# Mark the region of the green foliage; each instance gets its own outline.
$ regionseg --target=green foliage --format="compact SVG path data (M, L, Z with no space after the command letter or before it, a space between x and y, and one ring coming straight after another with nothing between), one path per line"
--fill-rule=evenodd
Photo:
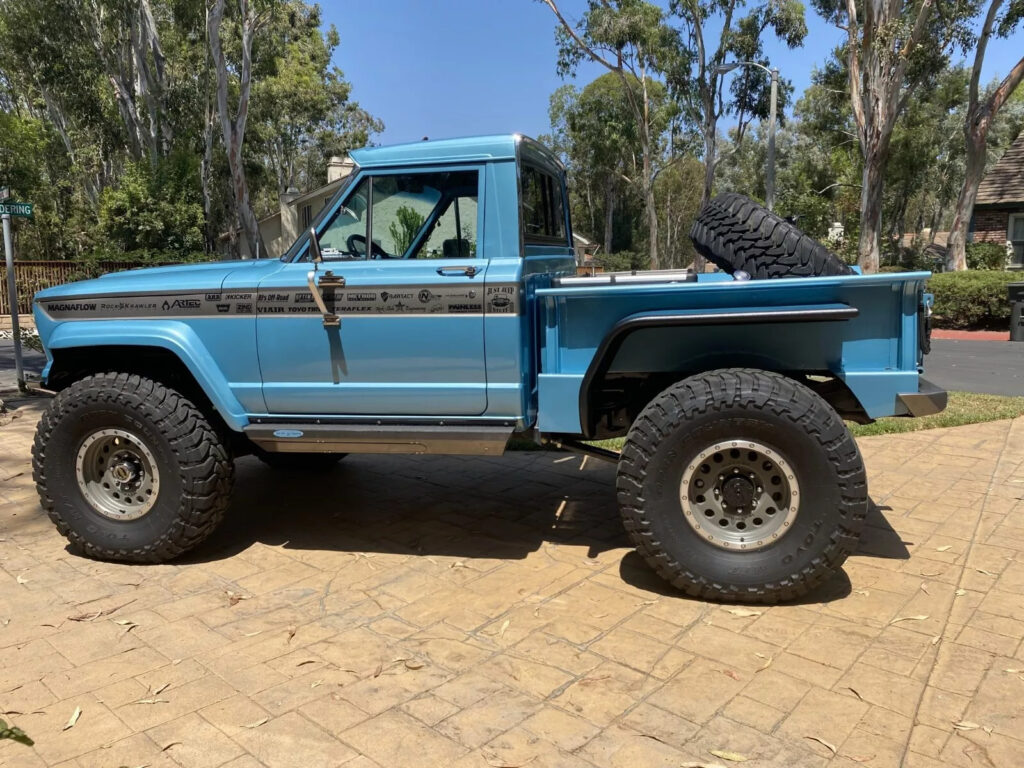
M180 153L160 162L156 170L144 163L129 163L121 176L119 185L106 188L101 198L99 224L105 241L97 251L107 258L120 258L127 254L136 259L173 260L204 248L203 209L199 190L195 183L198 167L194 157Z
M0 719L0 741L5 740L12 740L27 746L33 746L34 742L26 733L19 728L12 725L10 726L2 719Z
M649 258L647 254L628 251L622 251L609 254L598 253L594 258L594 262L608 272L618 272L649 269Z
M117 0L1 0L0 9L0 181L9 184L15 196L35 203L35 220L15 222L19 259L111 258L165 261L190 259L195 252L214 252L219 234L236 226L233 192L215 103L205 25L207 5L196 0L150 0L147 4ZM243 153L253 205L258 214L278 208L278 193L292 186L311 190L325 182L328 157L366 144L383 125L351 100L351 86L329 61L340 42L336 30L324 27L318 5L304 0L257 0L258 21L252 51L253 86ZM238 4L230 1L222 32L230 71L229 102L236 102L241 54ZM144 18L143 7L152 8L152 26ZM210 152L205 172L202 165L208 140Z
M1008 328L1010 313L1010 305L1008 299L1008 284L1019 280L1019 275L1011 272L997 271L965 271L936 274L928 281L928 291L934 293L935 299L933 322L936 327L959 329L983 329L1004 330Z
M973 270L1005 270L1007 257L1005 246L996 243L986 242L978 242L966 244L966 257L968 269Z
M396 210L396 220L389 225L389 232L395 245L395 255L404 255L412 245L416 236L425 222L425 218L411 207L402 205Z

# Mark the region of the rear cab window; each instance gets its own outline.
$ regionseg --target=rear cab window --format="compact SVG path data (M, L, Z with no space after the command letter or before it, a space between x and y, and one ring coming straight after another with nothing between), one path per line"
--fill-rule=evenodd
M524 245L551 245L568 246L566 222L566 212L563 184L559 176L524 162L521 173L521 211Z

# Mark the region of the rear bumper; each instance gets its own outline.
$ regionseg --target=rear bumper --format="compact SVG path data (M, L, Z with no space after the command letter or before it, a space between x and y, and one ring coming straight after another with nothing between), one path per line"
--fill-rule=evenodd
M902 393L897 396L913 417L921 417L938 413L945 409L947 404L947 392L921 376L919 382L919 390L915 393Z

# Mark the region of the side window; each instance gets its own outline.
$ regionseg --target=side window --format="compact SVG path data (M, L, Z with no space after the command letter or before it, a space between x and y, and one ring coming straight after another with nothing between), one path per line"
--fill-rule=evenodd
M477 207L479 175L477 171L452 171L404 174L383 174L363 179L328 221L320 236L321 250L325 259L377 259L444 258L475 258L478 250ZM371 243L367 249L367 230Z
M1024 266L1024 214L1013 214L1009 216L1008 239L1012 247L1011 263L1015 266Z
M565 225L565 210L561 182L557 177L525 164L522 168L522 214L525 242L529 244L567 244Z

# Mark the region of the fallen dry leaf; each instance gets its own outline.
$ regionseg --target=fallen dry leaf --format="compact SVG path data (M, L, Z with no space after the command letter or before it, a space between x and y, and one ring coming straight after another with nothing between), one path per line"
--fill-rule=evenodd
M734 671L729 669L722 669L721 672L732 679L740 682L742 678Z
M860 763L864 763L874 759L877 755L873 754L871 755L844 755L844 757L847 757L855 762Z
M269 721L269 717L265 717L261 719L252 723L246 724L241 727L253 729L261 726Z
M740 607L735 607L726 609L726 612L739 617L750 617L762 615L763 611L752 610Z
M928 619L930 617L927 615L917 615L915 616L910 616L898 617L889 622L889 626L903 621L923 621Z
M145 699L141 699L132 703L139 704L151 704L166 703L170 703L169 700L157 698L149 698Z
M324 681L320 679L313 682L310 687L313 689L322 685Z
M296 667L306 666L304 665L319 663L319 659L307 659L296 663Z
M123 619L121 620L111 620L116 624L125 628L125 632L129 632L138 627L138 624L130 620Z
M19 574L16 579L17 583L22 585L28 583L28 579L25 579L23 574Z
M152 695L156 696L160 694L170 686L170 681L160 686L156 689L151 691Z
M747 756L734 752L722 750L709 750L709 753L719 758L733 762L744 762L750 759Z
M422 662L417 660L409 659L411 660L405 660L405 667L411 670L416 670L421 669L426 665Z
M69 621L84 622L89 622L101 617L110 615L135 601L134 597L133 599L119 605L106 609L89 613L85 613L74 616L67 617Z
M81 707L76 706L75 710L63 728L64 731L68 730L76 725L82 713Z
M374 672L373 677L376 678L380 676L383 670L383 662L380 662L376 668Z
M926 581L921 583L920 588L925 593L930 595Z
M955 591L955 596L962 596L966 595L966 590L961 588Z
M180 745L183 743L179 741L173 741L161 748L161 752L165 752L174 746Z
M1003 670L1004 673L1015 674L1024 673L1024 669L1020 668L1007 668Z
M500 638L504 637L505 632L509 628L510 624L510 619L505 619L496 635Z
M976 571L984 575L992 576L996 576L997 574L982 568L977 568Z
M837 749L834 745L827 741L817 736L812 735L808 735L803 738L812 740L817 742L825 746L834 756L837 752Z
M857 698L863 701L863 698L859 692L855 689L851 687L847 687L847 690L851 691Z
M966 731L978 729L982 727L982 726L976 723L969 721L962 721L953 723L953 728L959 731Z
M287 643L290 643L292 639L293 639L297 632L297 627L289 627L287 631Z
M870 593L868 590L858 589L853 591L855 592L853 593L864 596L868 596Z
M238 593L228 590L226 590L225 593L227 597L229 602L229 606L233 606L237 604L243 600L250 599L250 596Z
M936 551L941 552L945 552L953 548L952 547L951 545L945 545L936 548Z
M932 645L936 645L941 639L941 635L937 635L939 636L934 636L931 640L930 644Z
M253 637L258 635L262 633L263 630L259 630L252 632L243 634L243 637Z

